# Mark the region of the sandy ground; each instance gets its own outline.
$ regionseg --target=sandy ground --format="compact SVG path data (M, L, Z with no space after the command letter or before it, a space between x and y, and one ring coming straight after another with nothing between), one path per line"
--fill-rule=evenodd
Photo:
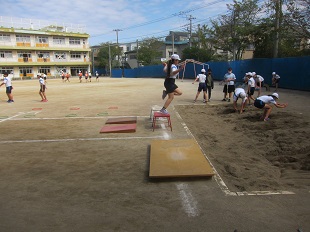
M289 102L289 108L273 110L270 122L259 122L260 111L251 106L241 115L233 112L231 103L222 103L222 86L216 85L212 95L212 101L206 105L201 102L193 103L197 85L192 85L190 80L177 81L184 94L175 99L169 109L172 118L173 132L161 126L152 131L150 116L151 106L162 105L161 95L163 79L101 79L99 83L80 83L73 77L70 83L63 83L59 80L48 80L47 103L40 102L38 80L13 82L15 103L7 104L3 87L0 91L0 231L218 231L283 231L310 230L309 213L309 123L310 109L307 101L310 96L308 92L279 89L280 102ZM184 139L195 138L218 174L212 178L156 180L148 179L150 149L151 141L156 139ZM137 132L125 134L99 134L100 129L109 117L138 116Z

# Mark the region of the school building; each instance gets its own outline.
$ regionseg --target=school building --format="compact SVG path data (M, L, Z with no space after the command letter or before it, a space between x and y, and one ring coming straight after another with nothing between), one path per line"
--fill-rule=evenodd
M44 73L50 77L59 77L62 70L69 73L75 77L79 71L85 72L91 70L91 64L89 40L89 34L84 33L85 27L80 25L66 24L60 25L56 23L52 23L47 21L37 20L18 19L9 17L4 17L0 16L0 75L7 71L12 78L28 79L33 78L39 73Z

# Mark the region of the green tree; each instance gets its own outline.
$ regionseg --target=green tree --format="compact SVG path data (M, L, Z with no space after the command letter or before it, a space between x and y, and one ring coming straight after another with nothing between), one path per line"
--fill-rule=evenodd
M258 0L243 0L239 2L235 0L233 4L227 4L228 13L219 17L219 18L215 20L211 20L212 28L210 31L210 38L208 39L216 49L218 49L232 53L232 59L238 60L242 59L242 55L244 51L248 46L252 44L253 40L252 35L257 21L258 15L261 9L257 5Z
M117 45L108 43L103 43L99 45L101 46L101 47L97 55L97 58L98 66L101 68L109 69L109 57L111 60L111 64L112 68L118 66L119 64L117 57L121 55L121 49ZM109 48L110 50L110 55L109 52Z
M164 43L164 42L159 40L155 38L148 38L141 42L138 51L138 56L137 56L139 63L141 63L144 65L153 65L160 64L161 62L160 58L163 57Z

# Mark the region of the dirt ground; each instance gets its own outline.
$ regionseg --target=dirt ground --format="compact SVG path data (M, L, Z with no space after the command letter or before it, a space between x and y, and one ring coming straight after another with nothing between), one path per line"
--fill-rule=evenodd
M290 106L285 109L274 109L268 122L259 121L261 111L249 106L242 115L233 112L232 103L222 102L222 87L217 82L212 94L212 100L209 104L193 103L197 88L190 80L176 81L184 95L175 98L168 110L171 114L173 132L161 125L152 131L150 116L151 106L163 106L161 95L164 80L155 78L128 79L122 78L101 78L99 82L79 83L77 78L72 78L70 84L57 79L48 80L47 91L48 103L40 102L38 80L13 81L15 103L7 103L4 87L0 89L0 231L212 231L285 231L310 231L309 188L310 184L309 159L309 126L310 106L307 102L310 96L309 92L279 89L280 102L287 102ZM195 138L217 173L213 178L154 180L148 179L151 140L164 139L184 139ZM138 116L136 133L121 133L99 134L108 117ZM286 191L291 194L278 194L278 191Z

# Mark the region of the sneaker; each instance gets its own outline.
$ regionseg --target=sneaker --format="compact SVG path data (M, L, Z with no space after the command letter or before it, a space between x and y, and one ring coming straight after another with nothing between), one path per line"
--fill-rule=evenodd
M203 103L206 103L206 101L207 100L203 99Z
M164 90L163 89L162 97L163 101L167 95L167 92Z
M44 98L43 102L47 102L49 100L45 99Z
M196 100L192 101L195 103L196 103Z
M269 121L270 119L269 118L265 118L264 121Z
M12 100L8 100L7 103L12 103L13 101Z
M230 102L230 99L226 100L229 102Z
M162 109L161 108L160 113L165 114L169 114L167 110L166 109Z
M222 101L226 101L225 97Z

